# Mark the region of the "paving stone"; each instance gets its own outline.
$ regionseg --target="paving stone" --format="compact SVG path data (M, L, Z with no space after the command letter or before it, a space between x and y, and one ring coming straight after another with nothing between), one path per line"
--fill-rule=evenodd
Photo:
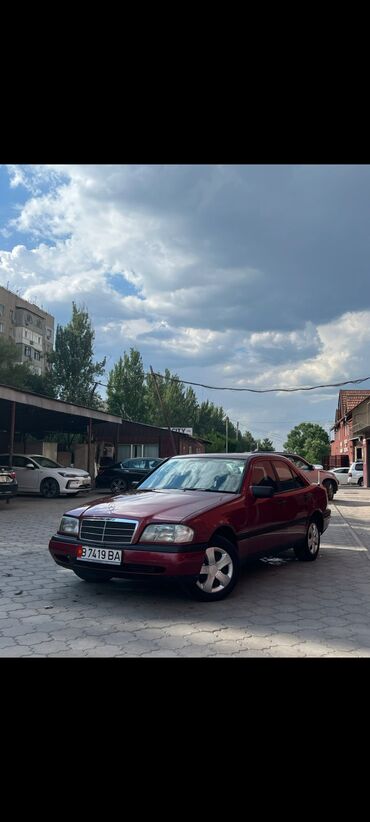
M85 585L70 572L56 566L47 552L47 542L66 507L66 500L47 501L20 496L16 506L1 519L0 552L2 559L0 577L0 656L92 657L96 656L137 657L279 657L283 656L354 657L370 655L370 554L360 550L353 528L370 552L370 489L344 489L339 491L332 506L332 522L322 541L322 550L316 563L299 563L286 554L284 564L277 566L259 563L244 571L234 592L227 600L212 604L191 602L177 587L134 581L115 581L105 587Z

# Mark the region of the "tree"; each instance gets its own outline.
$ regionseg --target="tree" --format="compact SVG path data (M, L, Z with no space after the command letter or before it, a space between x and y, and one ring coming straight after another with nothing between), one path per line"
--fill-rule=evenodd
M285 450L296 453L305 458L312 463L322 463L324 457L330 453L330 442L328 434L320 425L308 422L304 422L292 429L288 436L284 446Z
M32 372L29 362L23 363L16 362L19 356L16 344L12 340L8 340L0 338L0 383L12 386L21 389L54 397L55 394L50 373L49 371L40 376Z
M159 401L157 392L151 374L147 374L147 401L148 421L153 425L166 426L166 418L171 427L194 427L197 415L198 407L197 399L194 391L191 387L185 390L184 384L179 379L177 374L171 374L170 369L165 369L164 378L156 377L157 386L161 397L165 413L165 418Z
M267 438L262 439L264 440L257 440L256 447L259 451L267 451L265 452L271 451L275 451L275 449L271 440Z
M255 451L257 447L257 442L249 431L245 431L241 437L238 444L238 451L242 451L251 452Z
M130 354L124 353L124 358L120 357L109 374L107 392L107 404L109 412L133 421L143 422L147 422L147 404L146 400L147 390L145 383L145 378L143 364L141 356L138 350L130 347Z
M100 362L93 362L93 346L95 334L92 328L88 314L84 307L77 308L76 304L72 302L72 317L70 321L65 327L57 326L55 346L55 351L50 354L48 359L51 366L52 379L59 399L66 401L97 408L101 407L101 397L96 393L97 380L104 372L106 358Z

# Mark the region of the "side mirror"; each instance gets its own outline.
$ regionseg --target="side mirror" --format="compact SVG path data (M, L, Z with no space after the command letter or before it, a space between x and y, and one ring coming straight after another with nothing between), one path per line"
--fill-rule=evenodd
M34 470L35 466L33 464L29 463L27 465L26 463L26 468L29 469L30 469Z
M273 496L274 490L273 486L262 486L259 485L255 486L250 486L250 490L253 496L257 498L268 498Z

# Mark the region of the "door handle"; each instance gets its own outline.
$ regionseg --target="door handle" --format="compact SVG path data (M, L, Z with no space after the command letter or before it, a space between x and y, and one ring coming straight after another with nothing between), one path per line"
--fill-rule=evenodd
M284 499L278 499L276 500L277 504L281 505L286 504L286 500Z

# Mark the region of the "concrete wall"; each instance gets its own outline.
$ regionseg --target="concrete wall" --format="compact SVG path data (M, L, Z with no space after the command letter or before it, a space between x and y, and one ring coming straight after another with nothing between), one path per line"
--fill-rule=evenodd
M57 442L37 441L33 441L27 440L25 446L24 453L33 454L31 453L42 455L51 459L58 461L57 450Z
M72 453L68 451L67 452L63 451L58 451L58 453L56 459L62 466L67 467L71 467Z
M88 470L88 444L77 444L73 446L74 462L74 467L84 470Z

